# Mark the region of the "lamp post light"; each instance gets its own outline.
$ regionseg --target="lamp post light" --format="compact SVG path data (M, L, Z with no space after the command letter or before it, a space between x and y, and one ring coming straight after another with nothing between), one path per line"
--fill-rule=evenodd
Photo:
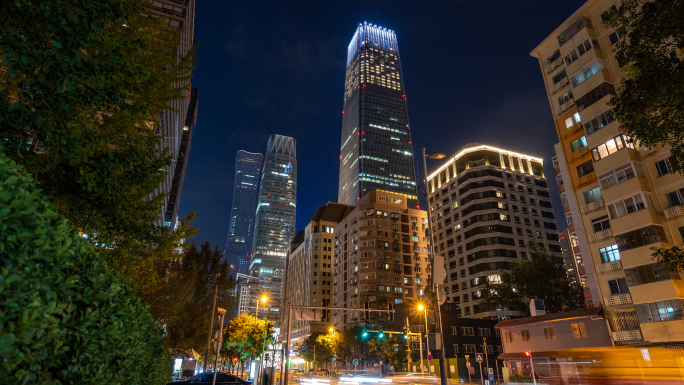
M257 376L257 384L259 384L259 382L260 376L263 380L264 359L264 356L266 336L267 322L268 324L267 317L268 316L265 316L264 329L264 337L262 345L262 352L260 358L259 373ZM268 300L268 296L264 295L257 302L256 317L258 321L258 310L259 302L263 302L265 305Z
M422 156L425 180L424 178L425 189L424 192L427 208L428 225L430 237L430 248L429 246L431 265L431 287L434 297L434 304L439 332L440 344L440 356L439 360L440 370L440 381L441 385L447 385L446 372L446 359L442 331L441 310L439 300L439 294L437 286L434 281L435 277L435 271L434 240L432 228L431 208L428 193L426 158L435 159L442 159L447 156L443 153L431 153L426 155L425 148L422 148Z

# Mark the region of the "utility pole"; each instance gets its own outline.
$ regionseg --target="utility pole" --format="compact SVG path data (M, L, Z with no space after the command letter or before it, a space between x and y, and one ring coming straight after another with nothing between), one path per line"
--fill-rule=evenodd
M287 338L284 356L284 360L282 366L284 370L284 375L280 377L285 381L280 385L288 385L289 373L289 354L291 339L291 334L292 326L291 328L292 316L292 303L290 302L288 307Z
M203 372L206 373L207 369L208 355L211 343L213 328L214 320L216 305L218 289L218 282L217 282L215 290L213 305L212 309L212 313L210 325L210 329L207 343L207 347L205 353L205 358L203 368Z
M219 339L216 350L216 356L214 366L214 372L213 376L212 385L215 385L216 381L217 371L218 360L219 354L221 348L222 340L223 334L222 336L222 331L225 317L226 311L225 309L219 308L219 313L221 316L220 326L219 333Z
M435 269L434 240L432 228L431 210L428 192L428 177L426 163L426 157L425 148L422 148L422 156L424 172L425 191L424 193L428 210L427 211L429 238L430 241L429 246L431 265L431 289L434 295L434 303L437 321L438 333L441 345L439 362L440 368L440 385L447 385L446 370L446 359L445 350L442 332L441 309L440 310L439 292L438 287L435 282ZM433 153L429 155L431 158L440 159L445 157L444 154Z

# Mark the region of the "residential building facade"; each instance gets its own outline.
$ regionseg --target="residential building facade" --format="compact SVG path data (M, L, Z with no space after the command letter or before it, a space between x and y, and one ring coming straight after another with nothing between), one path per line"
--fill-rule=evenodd
M669 147L644 148L622 132L609 104L623 77L621 67L627 61L615 55L614 44L624 37L624 32L606 27L603 23L609 9L619 5L619 0L592 0L587 2L530 53L539 60L560 143L559 147L569 179L565 186L565 195L576 200L578 207L577 218L572 217L576 237L580 239L577 228L580 223L588 242L587 255L581 254L586 264L590 258L598 283L599 295L610 322L614 341L619 344L658 344L684 341L684 316L682 312L684 297L684 283L679 272L669 272L666 267L653 263L651 247L682 246L684 219L683 201L684 178L673 173L669 163Z
M276 320L280 318L282 295L282 283L285 267L287 250L295 234L297 179L296 141L293 138L279 135L272 135L268 142L263 169L261 175L259 194L255 217L255 225L252 246L252 257L250 267L250 275L257 278L259 283L253 287L259 293L250 293L250 305L248 311L253 315L256 311L256 299L266 295L268 299L268 303L260 305L260 315L267 315L269 319Z
M331 307L332 303L333 280L332 278L334 254L334 230L336 225L354 210L355 206L341 204L332 202L328 202L326 206L320 206L306 227L301 233L301 238L297 236L288 250L288 259L286 278L286 289L285 310L290 302L295 305ZM323 310L315 313L314 320L296 320L295 338L301 338L300 328L306 334L317 331L325 331L331 315L329 310Z
M482 144L468 144L427 177L432 221L435 253L444 257L446 274L445 287L447 301L455 305L454 311L464 317L478 318L505 317L517 316L518 312L506 309L487 309L480 307L482 294L481 287L485 281L500 282L501 272L510 269L510 264L529 258L529 248L536 246L548 252L560 255L561 251L557 229L546 179L544 175L542 159Z
M431 275L428 257L427 216L426 211L407 207L406 196L398 194L378 191L372 191L364 194L356 208L337 224L334 231L334 249L332 306L338 307L364 309L366 305L372 309L389 309L398 304L415 302L422 297ZM338 329L366 323L376 323L387 319L387 314L371 313L371 319L365 322L363 310L351 311L333 310L332 322Z
M148 17L155 19L165 18L168 23L168 28L181 28L182 32L179 38L177 49L178 60L189 52L193 45L194 39L194 28L195 0L153 0ZM173 160L177 159L182 152L181 147L186 118L189 110L196 109L196 99L194 107L191 107L193 95L189 82L176 84L177 87L187 89L187 95L171 103L172 109L164 111L160 116L159 129L158 133L161 137L161 149L168 149ZM166 176L164 180L152 195L169 194L162 203L161 208L160 222L171 229L176 227L177 213L182 186L175 189L179 193L174 194L174 181L177 165L171 164L165 168ZM170 203L171 198L175 201Z
M402 194L410 207L418 207L413 155L404 84L396 36L394 31L364 22L359 25L349 45L347 55L339 175L338 203L357 205L362 196L371 191L384 191Z
M257 195L259 187L259 183L263 161L263 155L240 150L236 154L234 186L228 233L224 258L231 266L231 273L248 274L251 256Z

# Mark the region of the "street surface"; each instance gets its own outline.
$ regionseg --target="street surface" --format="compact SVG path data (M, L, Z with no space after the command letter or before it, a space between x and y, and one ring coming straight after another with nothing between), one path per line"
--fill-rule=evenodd
M390 384L394 383L399 384L435 384L439 383L439 377L431 376L422 376L416 373L396 373L382 377L372 376L366 376L360 370L357 375L352 371L345 373L339 373L339 377L325 376L321 375L294 373L290 373L289 378L288 385L357 385Z

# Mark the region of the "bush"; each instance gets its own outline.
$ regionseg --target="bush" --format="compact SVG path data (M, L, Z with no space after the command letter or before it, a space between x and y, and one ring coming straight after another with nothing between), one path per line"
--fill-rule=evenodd
M171 371L171 361L163 343L162 330L153 320L145 304L136 296L135 289L125 283L119 274L109 269L92 247L65 218L57 214L35 186L33 178L0 153L0 382L4 384L85 384L96 383L119 384L160 384L166 382Z

